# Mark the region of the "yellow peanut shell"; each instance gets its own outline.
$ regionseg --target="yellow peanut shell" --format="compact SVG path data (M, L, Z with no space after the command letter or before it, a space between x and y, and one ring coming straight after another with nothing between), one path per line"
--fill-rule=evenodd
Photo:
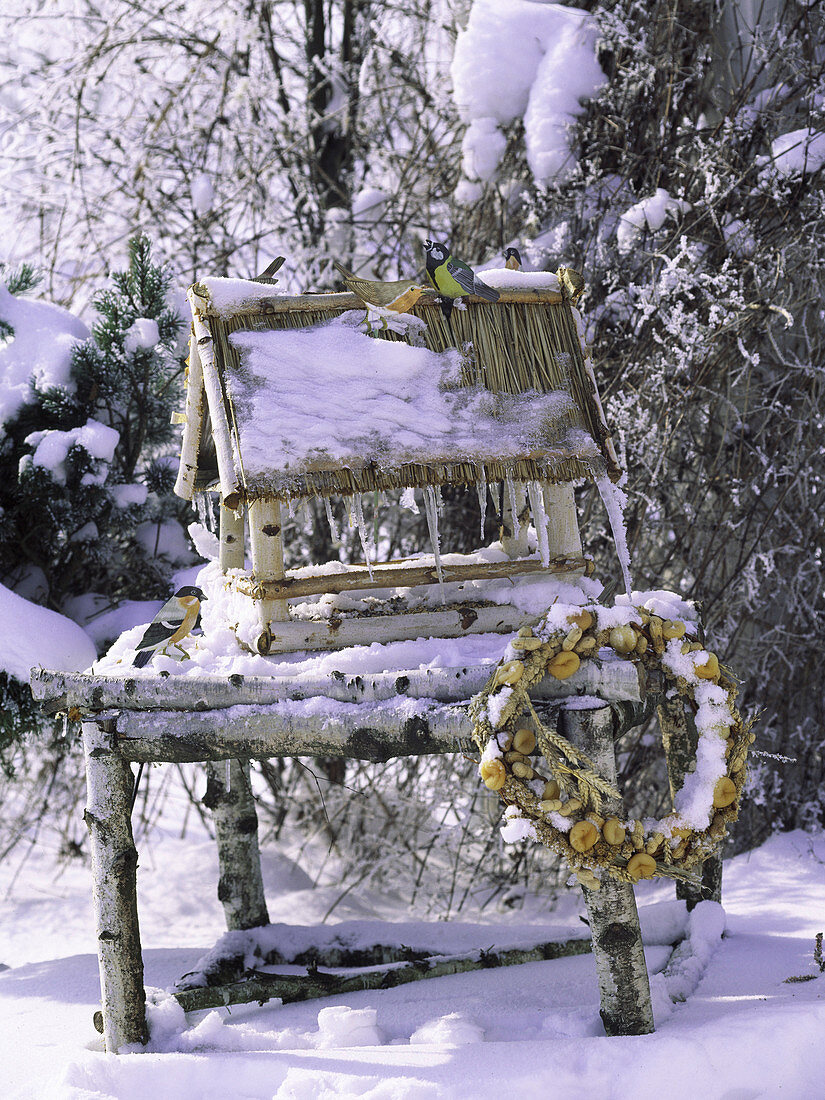
M501 665L496 674L494 682L498 685L506 685L510 686L518 682L523 675L524 669L523 663L519 660L512 660Z
M536 747L536 737L534 733L531 729L525 727L516 730L513 740L513 749L519 752L528 755L534 751Z
M574 651L562 651L557 654L548 662L547 669L548 673L554 677L561 680L569 677L577 671L580 665L580 658Z
M582 611L567 616L567 622L578 626L583 632L591 627L593 623L593 616L588 610L584 609Z
M557 799L560 792L560 787L557 781L553 779L546 781L544 788L543 795L542 794L543 799Z
M656 861L652 856L644 852L637 852L628 860L627 867L627 871L633 878L637 882L642 879L652 878L656 870Z
M609 635L609 644L617 653L624 654L631 652L636 647L637 636L635 631L631 625L628 624L611 628Z
M515 762L512 766L513 775L519 779L526 780L533 778L534 773L532 768L529 764L521 762Z
M582 820L573 825L569 834L569 841L571 846L577 851L582 853L591 849L597 842L599 838L599 831L592 823L586 820Z
M712 652L708 654L708 660L701 664L695 665L695 672L697 676L703 679L715 679L719 674L719 664L717 656Z
M615 817L611 817L606 820L602 828L602 832L605 840L612 846L619 846L624 842L626 835L626 828L619 819Z
M686 629L685 623L679 620L665 620L662 625L662 636L668 640L681 638L685 635Z
M502 788L506 780L506 769L501 760L495 759L481 762L479 770L483 783L491 790L498 790Z
M719 808L724 808L732 804L736 798L736 786L730 778L726 777L722 777L717 782L714 790L713 803L714 807Z

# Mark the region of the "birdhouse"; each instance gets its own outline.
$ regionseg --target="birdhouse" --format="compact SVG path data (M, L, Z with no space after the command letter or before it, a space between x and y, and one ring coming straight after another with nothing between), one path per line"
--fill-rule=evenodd
M274 284L206 277L189 290L192 327L181 460L175 491L186 500L204 492L220 496L222 561L227 583L254 614L231 623L242 644L264 654L431 636L510 631L531 620L524 601L501 596L554 577L574 579L588 570L576 524L571 486L580 479L613 480L619 474L575 300L578 288L572 274L561 268L559 275L503 270L483 274L501 293L496 303L467 296L446 321L435 296L426 292L403 314L371 306L352 293L285 295ZM318 562L308 569L284 570L282 509L297 510L308 498L321 498L334 530L333 503L340 498L361 535L365 563ZM377 562L361 502L401 490L406 502L426 513L433 552L402 561ZM501 521L501 541L474 554L455 555L439 543L439 511L443 486L461 486L477 491L482 510L495 506Z

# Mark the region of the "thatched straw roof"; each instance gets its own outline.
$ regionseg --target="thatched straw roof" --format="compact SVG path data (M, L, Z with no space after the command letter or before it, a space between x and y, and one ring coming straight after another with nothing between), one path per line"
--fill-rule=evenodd
M507 271L508 286L494 305L468 296L446 324L434 296L425 295L415 304L407 333L379 328L368 336L358 328L366 311L354 294L282 295L273 287L230 280L206 279L192 288L193 333L181 467L176 491L187 499L200 489L217 489L231 506L240 499L346 495L373 490L504 480L567 481L618 468L581 338L578 314L548 278L549 289Z

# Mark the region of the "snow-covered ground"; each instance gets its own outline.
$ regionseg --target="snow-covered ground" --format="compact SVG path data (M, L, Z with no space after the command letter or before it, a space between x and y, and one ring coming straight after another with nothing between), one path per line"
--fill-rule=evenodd
M604 1100L806 1098L825 1097L825 979L813 962L814 936L825 927L825 837L798 832L774 838L757 851L726 863L724 893L727 930L720 941L721 911L708 902L689 923L667 882L641 883L639 890L658 1028L654 1036L607 1039L600 1023L593 959L585 956L470 973L304 1004L253 1006L183 1016L170 1000L155 1011L151 1053L104 1054L91 1020L99 998L87 868L79 859L59 873L47 845L0 863L0 961L10 968L0 974L0 1097L58 1100L188 1100L358 1096L372 1099L585 1096ZM215 896L217 866L215 846L191 819L184 839L174 808L148 835L140 838L139 898L147 986L166 988L193 966L220 935L223 915ZM387 943L386 921L405 922L389 932L400 944L429 943L434 951L454 951L456 943L495 947L583 933L575 893L567 894L551 913L541 898L527 897L523 912L467 913L448 923L412 921L403 898L353 892L338 903L333 915L361 939ZM302 928L282 931L286 941L330 938L322 919L342 888L314 882L287 857L269 849L264 854L264 873L272 921ZM681 929L692 933L680 961L670 960L669 940ZM814 974L807 982L786 983L785 978ZM667 992L687 999L673 1004Z

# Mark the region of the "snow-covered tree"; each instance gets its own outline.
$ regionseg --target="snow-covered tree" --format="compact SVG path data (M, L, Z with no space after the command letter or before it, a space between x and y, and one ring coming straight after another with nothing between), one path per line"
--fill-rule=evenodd
M177 557L185 553L182 529L175 519L182 510L171 492L175 469L170 414L180 394L173 383L183 370L179 345L180 318L169 303L169 275L152 262L148 238L138 236L130 244L130 269L113 277L113 288L95 297L99 319L85 340L85 327L58 308L5 292L1 307L7 327L6 345L2 350L7 380L19 373L15 404L7 404L0 460L3 469L0 498L4 521L0 543L0 573L5 583L59 610L70 600L98 591L112 598L154 598L166 594L170 569L169 539L177 533ZM60 369L29 358L33 344L54 355L56 343ZM32 287L17 276L10 285L19 292Z

